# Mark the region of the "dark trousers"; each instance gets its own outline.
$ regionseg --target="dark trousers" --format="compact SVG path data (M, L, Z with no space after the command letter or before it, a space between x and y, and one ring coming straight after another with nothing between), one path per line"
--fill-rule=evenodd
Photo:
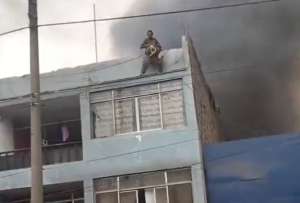
M162 72L162 68L161 59L160 59L157 57L153 57L145 56L143 59L143 64L141 72L141 74L145 74L147 70L150 67L148 66L152 66L161 73Z

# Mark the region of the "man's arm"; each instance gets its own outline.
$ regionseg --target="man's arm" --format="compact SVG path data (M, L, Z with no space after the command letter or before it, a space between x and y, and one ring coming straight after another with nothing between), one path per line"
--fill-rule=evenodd
M140 48L142 49L146 48L146 46L148 43L147 39L146 38L142 44L141 44Z
M162 49L161 45L157 39L155 39L155 45L158 49L159 47L160 52Z

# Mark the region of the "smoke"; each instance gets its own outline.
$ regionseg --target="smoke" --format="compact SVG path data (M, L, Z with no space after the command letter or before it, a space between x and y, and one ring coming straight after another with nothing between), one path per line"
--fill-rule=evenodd
M153 29L165 49L181 46L180 36L187 32L192 37L208 80L221 110L222 127L228 140L249 137L299 131L300 127L296 125L300 120L300 109L297 104L300 99L300 92L298 86L299 76L298 72L300 43L299 38L300 34L299 15L300 1L287 0L279 3L273 3L261 5L205 11L196 13L190 13L130 20L117 22L111 26L111 36L115 56L136 55L139 51L138 47L148 29ZM212 5L212 1L205 1L201 3L194 1L179 2L169 1L163 4L151 1L136 1L126 14L138 13L142 11L148 13L154 10L165 11L174 8L202 7Z

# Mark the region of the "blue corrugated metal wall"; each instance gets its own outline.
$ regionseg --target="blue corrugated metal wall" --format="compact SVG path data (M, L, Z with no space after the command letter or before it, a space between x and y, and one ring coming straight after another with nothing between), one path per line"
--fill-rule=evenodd
M293 134L289 135L282 135L267 137L237 141L205 146L205 158L209 203L300 203L300 134Z

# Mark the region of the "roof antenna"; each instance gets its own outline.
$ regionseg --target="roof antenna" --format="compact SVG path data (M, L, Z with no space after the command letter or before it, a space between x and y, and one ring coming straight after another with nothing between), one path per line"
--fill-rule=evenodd
M93 14L94 30L94 35L95 51L95 58L97 64L98 61L98 50L97 41L98 43L97 36L97 29L96 14L96 5L94 2L93 7Z

